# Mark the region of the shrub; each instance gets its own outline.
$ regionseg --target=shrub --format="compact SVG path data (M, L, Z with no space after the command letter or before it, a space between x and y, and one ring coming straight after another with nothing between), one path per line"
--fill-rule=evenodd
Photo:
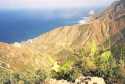
M9 82L10 80L9 81L10 77L10 72L0 68L0 84L3 84L5 82Z
M70 60L66 60L64 64L59 65L58 70L57 69L55 70L56 69L51 70L51 77L56 79L59 80L63 79L69 81L74 82L78 75L78 72L74 69L72 68L73 62Z
M46 78L46 74L43 70L39 70L30 72L27 71L23 72L14 72L12 73L8 71L1 69L0 70L0 84L12 84L10 83L14 84L12 83L17 84L19 84L17 83L21 81L25 83L23 84L32 84L30 83L36 84L40 84L40 82L43 82Z
M77 72L73 71L75 70L71 70L65 71L63 70L59 72L51 71L52 73L52 78L54 78L58 80L59 80L63 79L69 81L74 82L78 75Z

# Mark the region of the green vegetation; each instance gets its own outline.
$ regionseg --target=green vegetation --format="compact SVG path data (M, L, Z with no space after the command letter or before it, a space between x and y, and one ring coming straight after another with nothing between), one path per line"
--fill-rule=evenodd
M69 60L73 62L73 64L67 63L66 64L64 62L64 66L60 66L59 64L60 68L59 66L59 71L55 72L57 71L51 71L53 72L52 74L53 76L51 77L58 79L64 79L70 81L74 81L77 77L81 75L88 76L96 76L104 78L106 82L106 84L112 84L116 83L119 84L120 81L120 84L121 84L125 83L124 80L125 82L124 78L125 78L124 70L125 58L124 60L125 54L125 48L122 46L117 46L115 49L115 46L111 47L108 47L111 49L108 49L101 51L101 54L97 47L95 42L93 40L91 44L92 45L88 44L92 47L90 47L88 52L87 49L83 48L78 51L75 51L73 55L72 57L71 55L71 59L73 60ZM116 55L116 51L117 52L119 56L120 55L118 59ZM67 66L69 66L64 68L65 65ZM75 58L74 60L72 59ZM70 70L69 68L70 65Z
M101 52L99 51L95 41L91 41L91 43L88 43L88 48L83 48L78 50L74 50L74 53L70 56L69 56L65 59L60 59L64 61L62 62L56 61L55 64L53 60L52 64L53 63L49 70L45 70L39 69L40 70L35 70L31 67L29 66L28 68L30 69L27 69L22 72L7 71L7 70L1 68L0 71L0 84L12 84L12 83L16 84L20 84L21 81L21 84L39 84L45 80L47 77L47 79L52 78L59 80L63 79L69 81L74 82L76 78L82 75L87 76L96 76L104 78L107 84L119 83L119 81L123 83L123 84L125 83L124 80L125 76L124 72L125 58L125 50L124 46L118 45L112 46L114 47L109 46L109 49L107 49L103 48L103 49ZM110 43L107 44L110 45ZM49 71L51 72L48 72Z
M77 72L76 71L72 69L73 61L69 60L66 60L65 63L64 63L60 65L59 64L58 70L56 69L51 70L51 78L55 78L55 79L59 80L63 79L69 81L73 81L71 82L75 81L75 80L77 77Z
M13 72L6 71L2 69L0 69L0 84L20 84L19 82L21 82L21 84L36 84L40 84L40 81L41 83L44 79L45 81L46 75L43 70L38 70L35 72L25 72L19 73L21 72L15 73L17 72L11 73Z

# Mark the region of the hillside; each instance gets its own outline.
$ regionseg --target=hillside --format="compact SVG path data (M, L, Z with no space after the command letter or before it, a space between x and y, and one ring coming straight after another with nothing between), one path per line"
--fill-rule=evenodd
M27 46L34 50L34 49L38 51L44 55L45 54L52 56L62 57L66 57L73 53L74 49L87 48L88 52L90 50L93 43L94 41L99 48L99 50L104 50L108 49L117 44L118 45L124 45L124 39L125 39L124 35L124 31L125 23L124 25L125 20L124 15L125 17L125 9L124 11L125 5L124 7L125 3L124 1L117 1L115 2L103 12L101 13L97 16L96 15L92 17L88 23L89 24L80 24L69 26L65 26L60 28L56 28L55 30L48 32L36 38L29 41L23 43L24 46ZM109 42L106 42L110 40L110 44ZM120 44L121 43L123 44Z
M20 61L24 60L23 55L21 54L26 54L26 56L32 58L32 54L38 54L38 53L42 55L41 57L44 56L53 56L58 55L62 57L62 56L66 56L71 54L72 53L74 49L79 49L86 46L88 47L88 46L90 47L91 42L94 41L99 46L104 46L105 41L106 41L110 38L112 46L118 42L120 42L124 41L124 29L125 23L124 25L125 20L124 15L125 17L125 13L124 6L125 2L123 1L117 1L115 2L103 12L101 13L97 16L96 15L90 18L92 19L87 23L89 24L78 24L70 26L66 26L58 28L55 29L40 36L33 39L29 40L25 42L14 44L1 43L0 51L2 51L0 54L5 54L3 53L5 52L11 60L11 57L16 57L21 58L23 59L19 59ZM11 52L13 56L9 55ZM2 48L5 51L3 52ZM19 61L17 62L21 63ZM25 60L27 60L26 58Z
M44 69L47 71L51 70L53 65L57 62L61 62L63 63L68 57L73 58L71 57L74 52L74 50L78 50L82 48L86 50L87 56L91 56L92 54L96 52L100 55L104 52L108 50L110 50L113 56L116 60L118 63L120 59L120 57L124 58L125 54L125 48L124 50L125 40L125 1L123 0L119 0L121 1L116 1L103 12L97 15L92 16L88 22L87 24L75 24L71 26L66 26L58 28L55 28L55 29L51 31L41 35L33 39L19 43L8 44L6 43L0 43L0 55L1 63L0 61L1 68L5 69L19 72L33 69L34 70L40 69Z

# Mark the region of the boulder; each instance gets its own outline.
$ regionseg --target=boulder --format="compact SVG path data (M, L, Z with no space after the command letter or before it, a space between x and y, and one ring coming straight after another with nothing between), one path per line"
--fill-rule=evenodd
M79 77L79 78L75 80L75 84L106 84L103 78L97 77L88 77L90 76L86 77L83 76Z

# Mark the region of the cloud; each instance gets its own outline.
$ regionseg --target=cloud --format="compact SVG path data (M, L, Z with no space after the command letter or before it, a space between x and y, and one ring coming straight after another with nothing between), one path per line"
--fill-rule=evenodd
M113 1L111 0L0 0L0 8L58 8L73 7L87 6L100 5L104 5L109 3Z

